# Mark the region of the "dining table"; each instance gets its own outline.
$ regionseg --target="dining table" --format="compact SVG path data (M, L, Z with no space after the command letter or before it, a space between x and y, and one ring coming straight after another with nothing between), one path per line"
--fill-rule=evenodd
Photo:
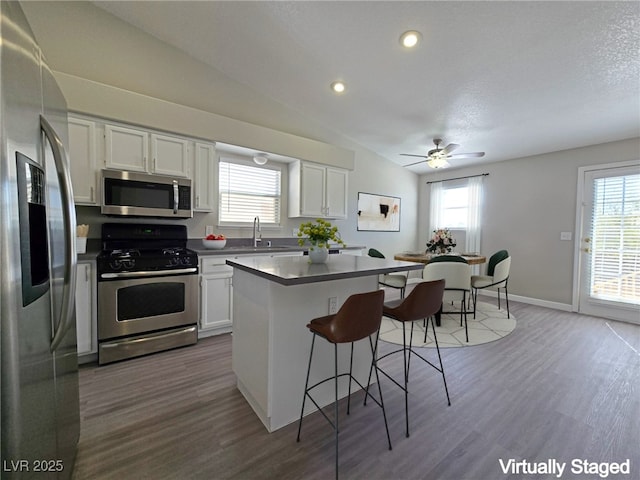
M442 256L443 254L436 254L421 252L402 252L394 255L394 260L405 261L427 264L436 256ZM461 254L445 254L443 255L458 255L465 259L469 265L479 265L487 262L486 256L469 253L463 253ZM436 325L441 326L442 307L439 312L435 314Z
M415 262L427 264L436 256L441 256L441 254L434 254L422 252L404 252L393 255L395 260ZM485 256L477 254L465 253L460 254L444 254L447 255L456 255L460 256L466 260L469 265L476 265L486 263L487 260Z

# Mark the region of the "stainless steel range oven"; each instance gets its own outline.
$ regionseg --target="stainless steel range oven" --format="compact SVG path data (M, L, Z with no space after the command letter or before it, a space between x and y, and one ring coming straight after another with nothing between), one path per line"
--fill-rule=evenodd
M187 236L186 225L148 225L105 223L102 228L103 250L97 258L98 290L98 362L102 364L190 344L197 343L198 289L198 258L195 252L186 248Z

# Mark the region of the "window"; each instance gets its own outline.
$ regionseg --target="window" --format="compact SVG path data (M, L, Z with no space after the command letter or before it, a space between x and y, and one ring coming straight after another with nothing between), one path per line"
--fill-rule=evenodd
M440 227L452 229L466 229L468 222L468 210L469 206L468 193L468 186L454 188L444 189L442 193L442 206Z
M219 224L241 224L253 222L254 217L258 216L263 224L280 224L281 196L281 169L279 165L255 166L243 161L221 159L219 163Z
M431 184L430 207L430 231L443 228L464 232L464 244L458 243L458 250L469 252L480 252L480 223L482 189L482 176L478 176L455 181L447 185L443 182L435 182Z
M592 297L640 305L640 174L623 176L599 178L594 180L594 192L592 218L592 229L591 238L592 244L590 293Z

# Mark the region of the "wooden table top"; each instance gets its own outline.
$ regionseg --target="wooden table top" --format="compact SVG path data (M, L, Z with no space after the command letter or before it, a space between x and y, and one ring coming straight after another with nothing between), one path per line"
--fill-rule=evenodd
M426 264L428 264L433 256L433 254L419 253L404 252L404 253L395 254L394 257L395 260L415 262ZM476 265L485 263L487 261L485 256L479 255L464 255L463 253L462 257L467 260L470 265Z

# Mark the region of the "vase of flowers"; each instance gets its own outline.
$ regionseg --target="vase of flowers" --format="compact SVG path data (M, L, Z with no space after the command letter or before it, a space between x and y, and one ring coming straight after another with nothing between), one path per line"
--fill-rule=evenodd
M455 245L456 247L456 242L451 233L449 229L442 228L433 231L433 235L426 245L427 247L427 253L437 253L441 254L450 253Z
M304 246L306 242L309 246L309 256L311 263L325 263L328 257L328 247L330 240L343 246L346 245L341 238L337 227L332 225L330 222L323 219L316 219L315 222L307 222L300 225L297 233L299 246Z

